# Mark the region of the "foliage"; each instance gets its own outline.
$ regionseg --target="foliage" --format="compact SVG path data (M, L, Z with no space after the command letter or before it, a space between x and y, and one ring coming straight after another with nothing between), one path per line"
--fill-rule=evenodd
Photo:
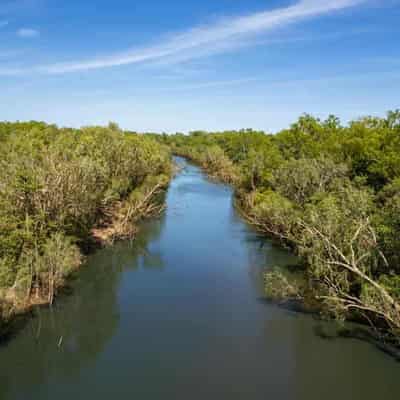
M264 286L265 292L268 298L275 300L283 301L292 300L301 300L303 296L304 287L298 279L288 276L284 273L286 272L276 268L271 271L265 273L264 278Z
M400 339L400 118L400 111L390 111L385 118L365 117L342 126L338 118L331 116L322 121L309 115L303 115L290 128L273 135L250 130L211 133L197 132L187 136L179 134L163 138L163 142L169 145L175 153L191 158L208 169L205 155L210 151L221 161L213 160L212 174L219 176L215 169L224 168L228 157L237 177L234 181L238 205L244 216L261 230L293 248L306 266L306 280L315 300L319 301L321 306L341 318L360 316L375 327ZM294 284L279 272L268 273L266 287L279 298L287 294L294 295Z
M170 157L167 149L153 139L144 135L124 132L113 122L107 127L87 127L80 129L63 129L40 122L12 123L0 123L0 295L0 303L5 301L26 303L38 298L50 302L66 276L79 264L80 254L78 247L85 248L92 235L93 228L104 225L115 208L125 212L124 204L131 195L143 187L148 191L148 183L161 179L165 188L170 172ZM137 220L139 215L129 221Z

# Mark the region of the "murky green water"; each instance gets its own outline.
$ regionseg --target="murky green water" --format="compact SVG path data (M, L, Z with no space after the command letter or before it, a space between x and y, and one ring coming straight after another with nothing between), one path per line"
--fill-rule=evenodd
M237 217L231 203L232 191L223 185L211 183L194 166L188 166L173 182L168 194L168 211L160 220L147 223L134 243L121 243L112 248L102 250L90 257L87 267L81 270L72 295L61 298L51 310L42 310L14 339L0 348L0 399L141 399L242 399L323 400L338 399L387 400L400 398L400 364L366 343L354 340L324 340L314 333L320 323L309 316L292 313L261 301L263 269L293 261L286 252L267 243Z

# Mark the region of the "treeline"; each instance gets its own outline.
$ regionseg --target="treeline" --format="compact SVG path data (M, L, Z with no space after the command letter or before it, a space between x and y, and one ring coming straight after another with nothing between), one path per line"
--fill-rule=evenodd
M372 325L381 338L400 340L400 111L388 112L386 118L365 117L344 126L333 115L323 121L305 114L288 129L272 135L250 130L216 133L194 132L189 135L163 136L161 140L170 145L175 154L187 157L204 167L210 175L234 184L239 207L247 219L261 230L294 250L302 262L304 280L292 280L284 271L274 270L266 274L266 289L269 295L280 298L286 297L311 300L323 311L338 318L362 319Z
M81 262L83 253L96 241L111 241L116 238L131 237L135 232L135 223L138 219L160 212L163 202L163 192L168 184L171 171L170 155L166 147L146 136L122 131L113 122L107 127L90 127L79 129L60 129L56 126L38 122L22 123L0 123L0 326L10 316L35 304L51 303L58 288L62 286L66 278Z

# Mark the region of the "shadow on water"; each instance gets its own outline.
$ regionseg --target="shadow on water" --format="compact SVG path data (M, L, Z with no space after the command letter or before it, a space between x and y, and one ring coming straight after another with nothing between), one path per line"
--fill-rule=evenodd
M52 307L38 307L31 314L20 319L19 325L13 334L3 345L6 349L0 353L1 364L0 369L0 399L7 398L11 390L19 386L39 386L52 376L61 375L71 380L80 375L80 370L94 362L115 332L120 321L118 299L118 288L124 271L142 268L160 269L164 267L161 255L152 253L147 246L159 236L165 216L161 216L158 220L142 223L141 233L137 240L118 243L114 246L98 250L79 271L76 277L69 283L74 287L59 297Z

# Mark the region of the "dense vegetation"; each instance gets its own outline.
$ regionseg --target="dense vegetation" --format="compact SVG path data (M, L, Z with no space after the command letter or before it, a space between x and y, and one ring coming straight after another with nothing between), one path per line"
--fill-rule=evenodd
M95 240L106 241L134 235L136 221L140 218L154 214L162 209L162 193L169 180L171 165L168 150L150 137L122 131L112 122L107 128L89 127L78 130L70 129L60 129L55 126L37 122L23 123L0 123L0 325L11 315L34 304L51 303L56 292L66 278L81 262L82 254Z
M136 233L135 221L162 210L162 196L171 175L171 166L168 145L174 153L191 159L205 168L210 175L235 185L237 205L247 220L297 253L301 262L304 279L294 279L286 271L275 269L266 273L266 290L269 296L281 299L288 298L305 299L325 312L338 318L365 319L383 339L400 339L400 111L388 113L386 118L366 117L344 126L333 116L323 121L305 114L289 128L273 135L251 130L213 133L194 132L189 135L154 136L123 132L114 123L105 128L60 129L55 126L37 122L0 123L0 321L33 304L50 303L68 275L80 265L83 253L96 241L111 241L116 238L131 237Z
M400 111L388 113L386 118L369 117L354 121L344 127L333 115L323 121L305 114L289 128L275 135L249 130L216 133L194 132L187 136L180 134L164 136L160 140L170 145L175 153L189 158L203 166L211 175L234 184L236 189L237 204L248 220L260 229L296 251L301 260L305 278L303 282L295 281L282 271L274 270L266 274L266 287L270 295L277 297L311 298L320 309L339 318L361 318L371 324L381 338L400 338Z

